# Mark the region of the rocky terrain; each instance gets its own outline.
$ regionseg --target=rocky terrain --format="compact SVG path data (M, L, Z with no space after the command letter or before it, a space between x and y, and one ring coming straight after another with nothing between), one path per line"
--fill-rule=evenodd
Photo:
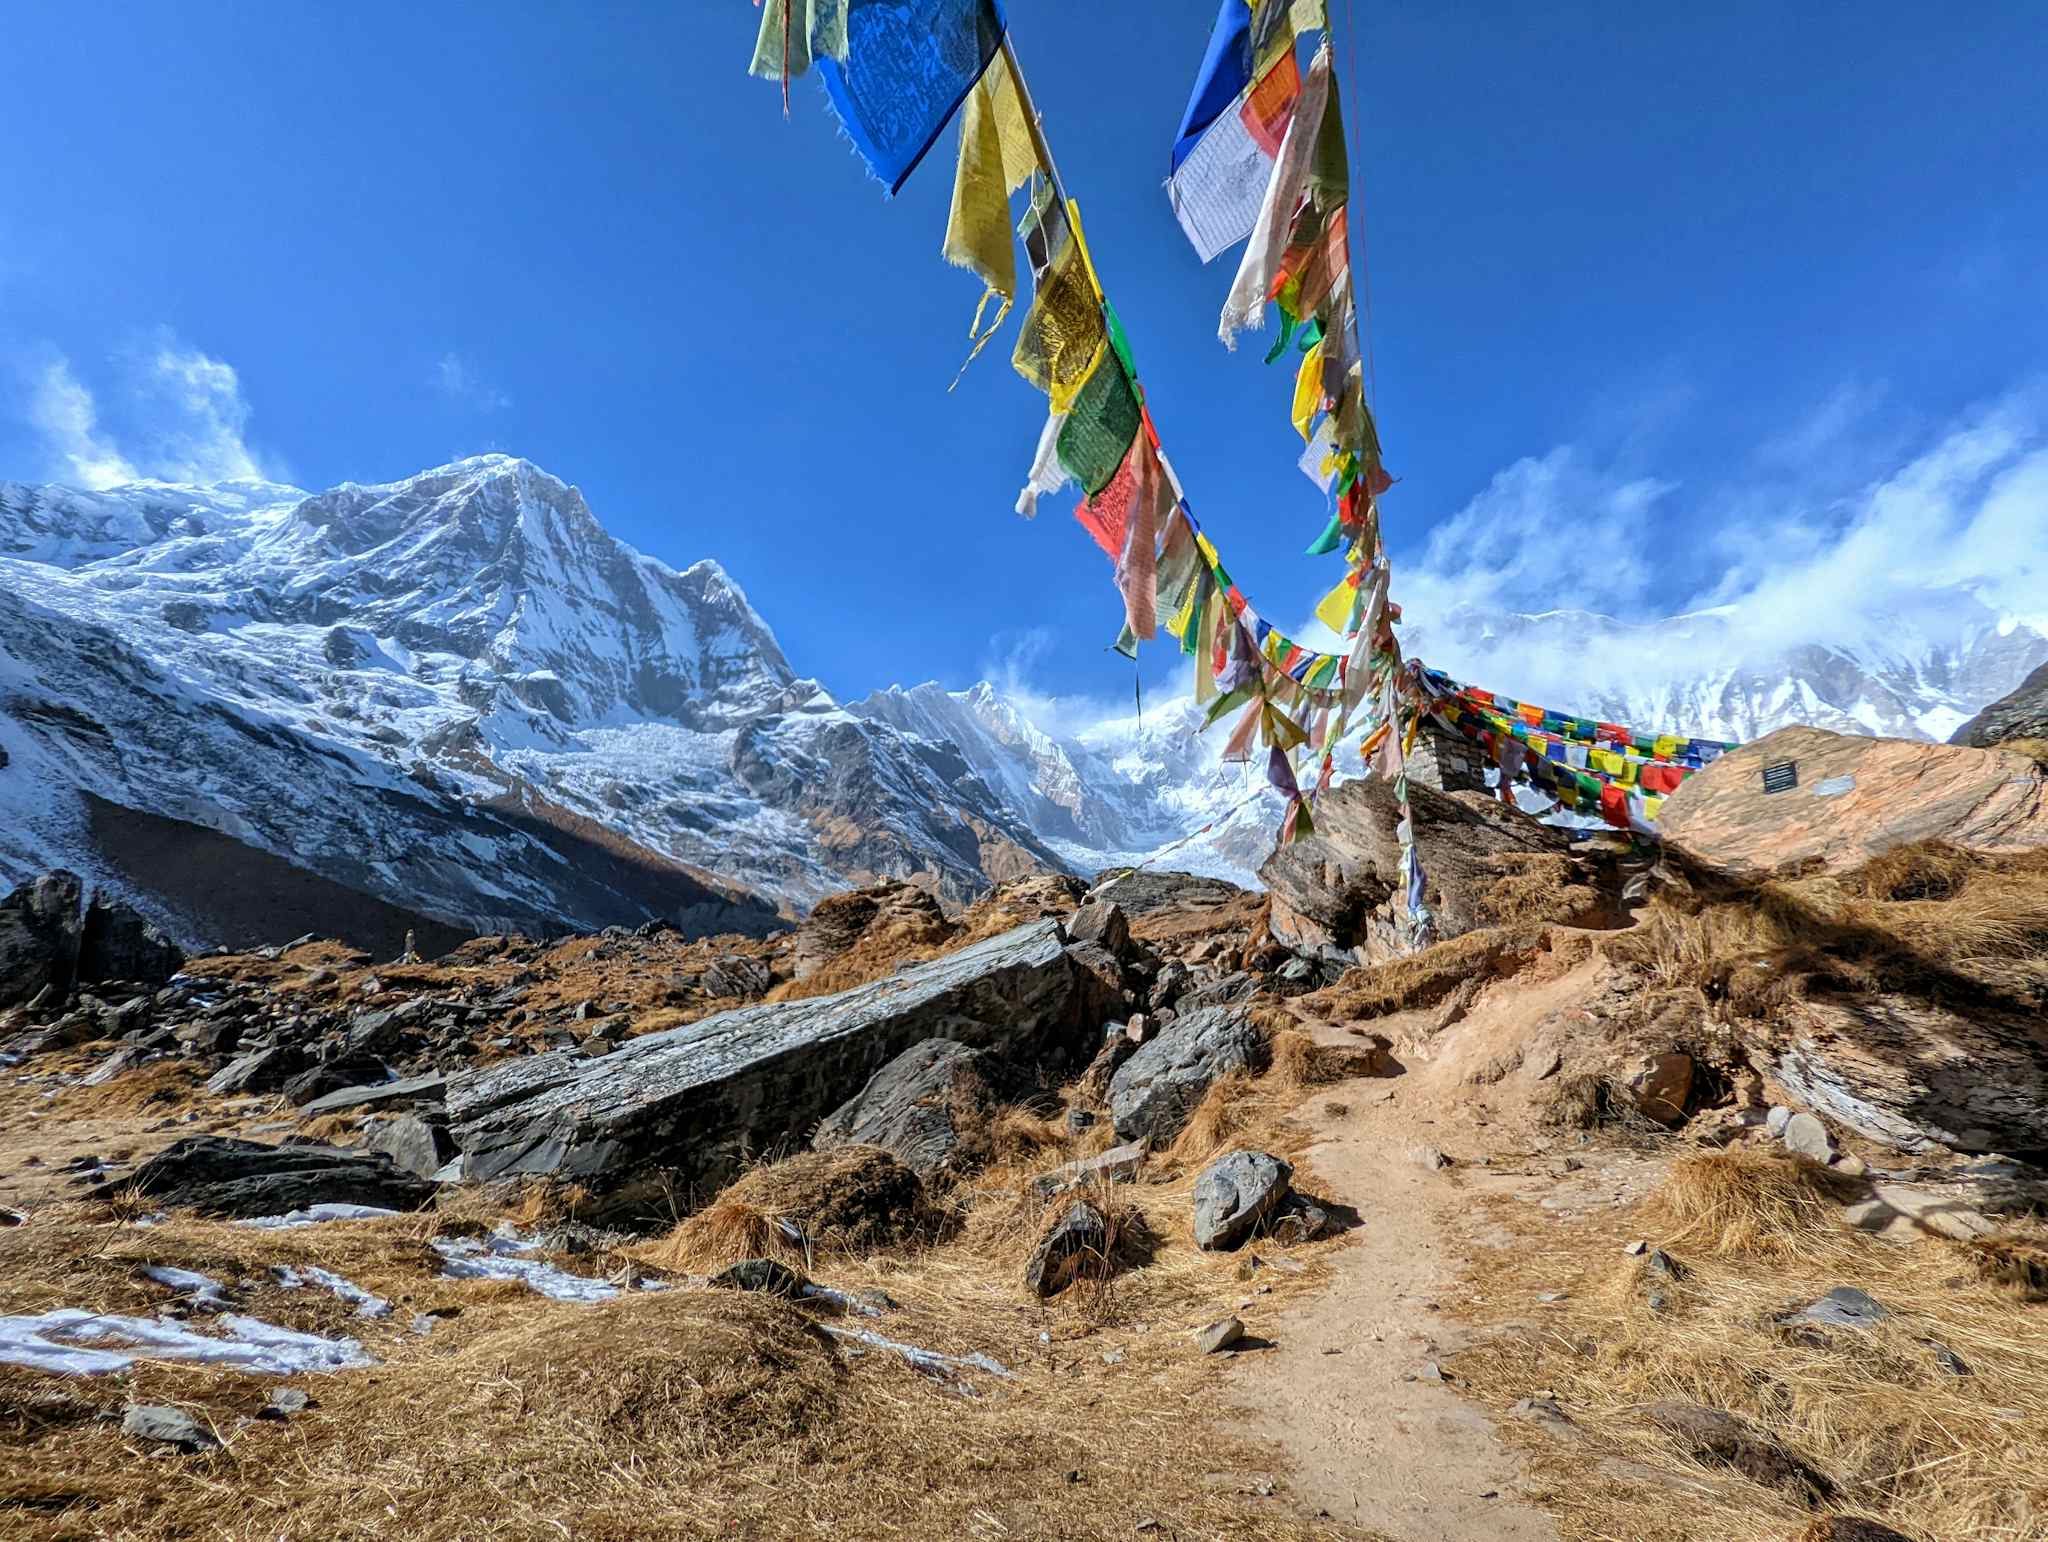
M63 873L24 884L0 907L0 1510L15 1535L368 1534L363 1473L408 1526L457 1534L637 1536L1000 1535L1521 1539L1665 1535L1878 1541L2039 1536L2048 1508L2042 1130L2048 1127L2048 772L2024 735L1988 749L1784 730L1721 760L1675 795L1662 849L1550 829L1483 795L1415 792L1441 940L1419 953L1399 948L1385 789L1343 784L1310 839L1265 862L1262 892L1163 870L1015 877L956 909L901 880L829 896L798 923L704 937L660 921L544 941L483 935L434 958L310 937L189 958L138 914ZM1790 758L1793 790L1764 793L1759 765Z

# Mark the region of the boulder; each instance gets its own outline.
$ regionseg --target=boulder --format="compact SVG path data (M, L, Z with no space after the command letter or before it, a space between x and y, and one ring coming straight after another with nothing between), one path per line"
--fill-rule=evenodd
M1074 1200L1042 1237L1025 1269L1024 1286L1039 1298L1051 1297L1086 1275L1093 1260L1098 1273L1107 1273L1109 1246L1108 1223L1099 1209L1084 1200Z
M1639 1112L1667 1126L1674 1127L1684 1122L1696 1066L1691 1056L1677 1051L1648 1057L1628 1081L1629 1088Z
M91 1198L109 1200L131 1189L169 1206L188 1206L210 1216L241 1218L282 1214L319 1203L350 1203L400 1210L418 1209L432 1198L435 1186L398 1168L387 1156L312 1144L274 1146L221 1136L192 1136L179 1140L139 1166L129 1178L104 1184L92 1191Z
M183 966L186 956L177 944L126 903L96 895L82 917L77 978L82 982L121 980L160 985L170 980Z
M1205 1354L1219 1353L1234 1348L1246 1338L1243 1322L1234 1315L1209 1323L1195 1332L1194 1337L1198 1352Z
M1907 1535L1871 1519L1862 1517L1835 1515L1816 1518L1801 1536L1798 1542L1914 1542Z
M865 939L900 951L945 942L955 931L931 893L909 883L891 882L824 897L793 931L790 958L793 977L804 981L835 960L850 952Z
M171 1445L188 1454L220 1449L222 1443L206 1425L202 1424L188 1411L169 1405L134 1404L127 1407L122 1418L122 1433L129 1438L157 1444Z
M1822 1164L1832 1161L1836 1153L1834 1142L1824 1122L1812 1114L1801 1112L1791 1115L1779 1137L1788 1150Z
M1699 870L1748 883L1779 874L1849 871L1896 846L1933 838L1979 852L2000 853L2048 844L2048 771L2028 756L2006 751L1837 734L1810 727L1786 727L1734 750L1688 779L1663 805L1658 822L1668 850ZM1765 792L1762 780L1764 766L1792 761L1798 784L1784 791Z
M1199 1248L1206 1250L1233 1250L1253 1236L1263 1222L1285 1203L1290 1193L1292 1165L1261 1151L1237 1151L1217 1158L1200 1174L1193 1192L1194 1237Z
M1881 1144L1910 1153L1940 1146L1971 1152L2034 1149L2048 1123L2048 1039L2037 1016L1986 1003L1963 1012L1929 1000L1891 994L1867 994L1850 997L1806 996L1789 1006L1760 1048L1776 1080L1798 1101L1833 1122Z
M1129 950L1131 939L1129 923L1124 911L1115 903L1099 899L1093 899L1080 907L1066 924L1067 934L1071 942L1099 944L1109 952L1120 958Z
M314 1065L285 1083L283 1090L287 1099L296 1106L303 1106L334 1093L387 1082L390 1078L389 1068L378 1057L349 1055Z
M811 1142L819 1151L852 1144L882 1147L925 1180L941 1172L963 1172L987 1160L988 1127L997 1103L986 1054L950 1039L934 1038L912 1046L875 1073L861 1091L822 1120Z
M1223 880L1181 872L1135 869L1110 877L1101 878L1090 892L1092 899L1115 904L1126 916L1143 916L1162 909L1197 911L1218 909L1243 896L1248 892Z
M1439 941L1506 920L1539 919L1590 925L1605 924L1612 904L1591 861L1572 855L1570 833L1543 824L1486 794L1446 793L1412 782L1409 789L1416 844L1424 857L1426 893ZM1400 812L1391 783L1375 776L1338 783L1317 804L1314 836L1276 848L1259 872L1271 898L1268 924L1275 939L1298 955L1343 963L1388 961L1405 951L1396 924L1402 886L1396 825ZM1499 891L1513 864L1533 856L1545 858L1550 868L1542 887L1547 907L1538 915L1510 912Z
M701 976L700 984L706 995L716 998L730 997L749 998L765 994L773 983L769 967L759 960L736 954L729 954L714 960Z
M278 1091L306 1069L307 1058L303 1050L294 1045L280 1044L242 1055L214 1075L205 1085L208 1092L224 1095Z
M398 1167L419 1177L431 1179L459 1154L444 1122L410 1113L379 1123L363 1143L364 1149L384 1154Z
M2018 739L2048 740L2048 664L2044 664L2028 675L2014 691L1987 707L1955 732L1949 742L1954 745L1987 748Z
M75 982L82 930L80 907L82 888L77 875L59 869L19 885L0 902L0 1008L31 1001L47 989L51 994L44 1000L59 1003Z
M836 995L741 1007L678 1028L639 1036L598 1060L552 1050L453 1078L446 1102L467 1178L544 1175L583 1184L593 1217L665 1208L667 1194L711 1193L733 1178L752 1155L796 1143L897 1055L921 1041L941 1037L1016 1060L1072 1061L1091 1047L1101 1019L1083 1019L1082 996L1057 923L1045 919Z
M1265 1036L1239 1007L1215 1007L1187 1013L1130 1055L1110 1080L1108 1101L1117 1135L1124 1140L1162 1144L1173 1139L1214 1082L1232 1070L1251 1070L1263 1065L1268 1053Z

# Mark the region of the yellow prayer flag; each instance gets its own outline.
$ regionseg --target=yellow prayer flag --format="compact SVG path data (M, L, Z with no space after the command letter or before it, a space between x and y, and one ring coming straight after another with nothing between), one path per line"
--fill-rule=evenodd
M1304 356L1297 375L1292 412L1292 421L1306 442L1313 438L1311 424L1322 406L1322 360L1324 345L1320 340Z
M1347 632L1357 590L1347 578L1336 585L1317 605L1314 612L1317 618L1334 632L1341 635Z

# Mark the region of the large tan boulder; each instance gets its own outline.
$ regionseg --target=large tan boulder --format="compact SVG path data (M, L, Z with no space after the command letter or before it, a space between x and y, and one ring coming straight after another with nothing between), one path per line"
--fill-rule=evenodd
M1896 846L1934 838L1984 853L2006 852L2048 844L2048 773L2030 757L2006 751L1846 735L1801 726L1784 728L1734 750L1686 781L1663 805L1659 822L1666 845L1699 868L1747 882L1781 874L1847 871ZM1763 769L1782 761L1793 762L1798 783L1787 791L1766 792Z

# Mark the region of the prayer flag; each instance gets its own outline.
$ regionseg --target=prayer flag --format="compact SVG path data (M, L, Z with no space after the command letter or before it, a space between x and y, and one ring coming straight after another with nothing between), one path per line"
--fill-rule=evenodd
M997 0L845 0L846 48L844 62L828 57L817 60L827 93L842 126L862 159L892 195L899 191L979 79L1001 45L1005 28Z

